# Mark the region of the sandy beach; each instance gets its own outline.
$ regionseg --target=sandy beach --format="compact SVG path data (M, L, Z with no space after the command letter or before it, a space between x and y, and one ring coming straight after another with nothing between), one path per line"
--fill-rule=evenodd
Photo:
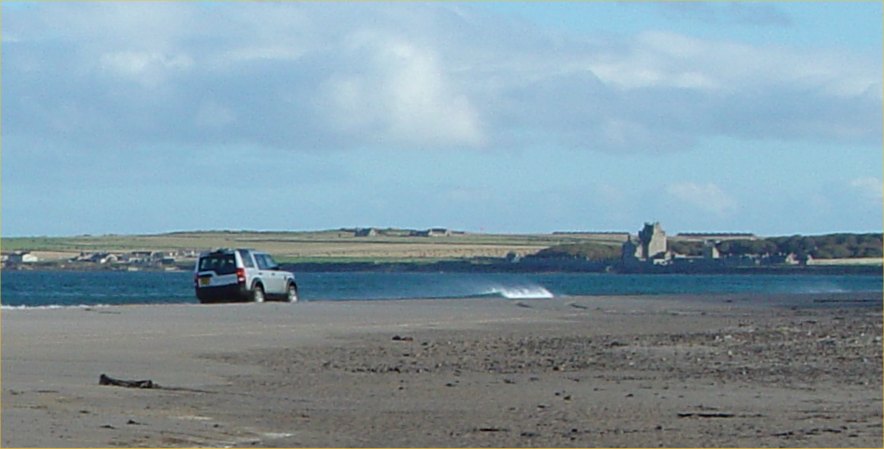
M274 447L321 446L502 446L655 447L659 446L882 447L882 307L838 307L829 294L806 298L810 307L787 306L792 297L752 297L732 295L711 297L574 297L536 300L472 299L201 306L136 306L2 311L2 443L3 447L221 446ZM155 388L132 388L98 384L102 374L121 380L151 380ZM880 294L854 295L844 299L880 301Z

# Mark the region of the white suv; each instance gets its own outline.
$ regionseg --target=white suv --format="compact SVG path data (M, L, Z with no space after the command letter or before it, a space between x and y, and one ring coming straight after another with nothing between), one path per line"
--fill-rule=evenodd
M194 286L197 297L201 303L226 302L241 300L263 302L267 299L277 299L295 303L298 299L298 289L293 273L282 270L269 254L248 249L219 249L214 251L201 253L197 260L194 273Z

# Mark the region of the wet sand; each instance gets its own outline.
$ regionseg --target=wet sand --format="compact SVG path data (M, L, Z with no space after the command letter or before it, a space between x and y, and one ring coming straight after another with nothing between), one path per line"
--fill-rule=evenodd
M796 297L578 297L535 300L475 299L200 306L142 306L2 311L2 445L6 447L219 446L295 447L300 446L461 446L688 447L693 446L882 447L882 323L880 294L803 297L811 307L787 306ZM150 380L160 388L138 389L98 384L100 374L127 380ZM875 302L877 307L839 307L844 298Z

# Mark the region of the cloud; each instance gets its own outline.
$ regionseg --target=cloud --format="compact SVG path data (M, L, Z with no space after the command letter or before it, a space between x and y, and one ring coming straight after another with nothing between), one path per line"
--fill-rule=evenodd
M346 51L352 52L354 59L367 56L369 63L356 70L343 68L332 74L321 84L318 108L327 121L329 127L355 137L367 133L377 136L381 141L396 144L428 147L453 146L479 147L484 139L477 113L469 98L453 86L432 49L422 48L401 38L357 36L358 42L350 45Z
M846 55L820 49L812 55L783 47L760 47L741 43L700 39L670 32L650 31L638 34L625 50L618 49L619 54L587 59L586 66L603 81L624 89L660 88L693 90L713 95L753 97L756 91L770 92L800 90L812 95L851 99L870 95L881 101L880 80L874 78L877 72L872 61L862 61Z
M678 201L694 208L720 216L725 216L733 213L738 209L738 205L735 199L731 196L723 191L720 187L713 183L707 183L703 184L690 182L684 182L671 184L666 187L666 194Z
M112 52L101 55L99 59L99 67L111 74L127 78L146 87L155 87L164 81L166 72L185 71L193 66L193 60L187 55L169 55L156 52L145 52L123 51L121 52Z
M860 177L855 179L851 180L849 184L853 191L860 195L864 199L874 203L879 207L881 206L881 202L884 197L884 187L882 187L882 180L875 177Z
M4 133L61 143L90 151L110 151L121 146L185 145L193 149L232 144L291 151L346 150L377 147L407 149L564 147L590 151L662 153L689 149L707 137L873 144L881 143L881 62L827 49L753 45L657 31L619 37L558 35L464 5L355 5L280 3L106 3L84 4L49 3L4 10L4 43Z

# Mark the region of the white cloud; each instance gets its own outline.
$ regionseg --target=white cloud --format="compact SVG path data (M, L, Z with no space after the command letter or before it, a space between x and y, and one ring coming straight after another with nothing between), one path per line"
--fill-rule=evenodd
M738 209L738 205L735 199L731 196L723 191L720 187L713 183L704 183L682 182L680 183L671 184L666 187L666 193L671 197L694 208L721 216L725 216L733 213Z
M474 146L480 145L482 138L478 116L468 97L454 88L448 80L434 54L428 51L422 51L406 43L400 42L392 45L384 56L389 60L390 66L399 68L388 74L386 93L391 94L391 130L394 134L414 143L438 141L449 141Z
M3 32L16 40L4 43L4 117L10 130L98 149L110 141L205 144L232 141L259 146L290 149L391 147L398 148L474 148L565 147L608 152L668 152L689 149L705 137L834 143L881 143L881 63L842 52L718 41L659 31L623 37L552 35L525 22L512 22L466 5L367 5L241 3L218 5L195 3L97 3L76 6L48 3L6 13ZM50 129L46 114L67 105L89 114L78 127ZM216 133L198 133L186 127L193 123L221 125Z
M842 98L862 96L872 93L880 100L881 96L880 68L872 61L862 61L848 55L819 50L812 54L783 47L762 47L732 42L701 39L674 33L654 31L642 33L626 43L625 47L616 49L617 54L588 55L585 61L588 68L606 83L625 89L634 89L656 87L690 89L738 93L747 89L765 89L788 86Z
M874 202L879 206L881 206L881 202L884 197L884 188L882 188L882 180L875 177L860 177L850 181L850 187L864 199Z
M370 133L381 136L386 141L406 145L430 147L459 146L480 146L484 140L478 114L468 97L454 86L436 54L428 48L422 48L403 39L391 38L369 39L362 35L353 38L362 41L351 52L367 58L365 65L347 68L345 74L334 73L323 84L322 93L327 101L320 100L320 109L325 113L330 125L351 134Z
M157 52L122 51L118 52L107 53L100 56L100 68L120 76L126 77L142 85L149 87L154 87L163 82L170 73L188 70L193 66L193 60L186 54L169 55Z
M233 64L246 63L263 60L270 61L274 60L279 61L294 61L303 56L307 52L303 49L280 45L270 45L268 46L261 46L241 48L235 48L224 54L224 63Z
M650 87L672 87L690 89L715 90L725 87L715 72L715 67L704 63L719 50L703 41L671 33L647 32L638 36L624 47L616 49L617 54L592 55L586 62L589 69L606 83L625 89L634 89Z

